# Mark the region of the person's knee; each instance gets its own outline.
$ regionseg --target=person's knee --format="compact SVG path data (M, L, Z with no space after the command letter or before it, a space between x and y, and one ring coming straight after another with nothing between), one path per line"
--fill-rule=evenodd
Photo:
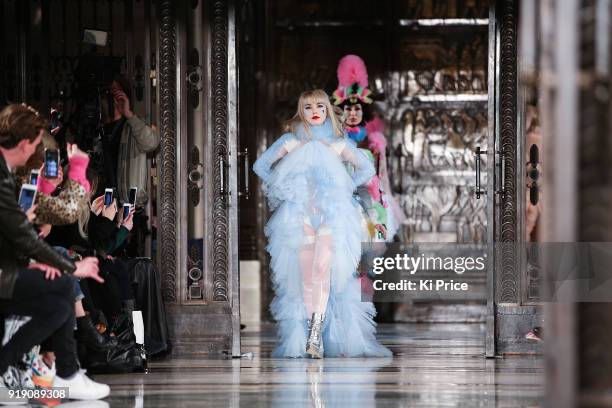
M46 315L47 320L52 320L59 323L63 322L74 313L74 304L68 300L65 296L59 293L48 293L40 296L37 302L39 306L40 313Z
M75 295L75 279L72 275L63 274L59 277L50 282L54 287L54 292L63 298L72 302L74 301Z

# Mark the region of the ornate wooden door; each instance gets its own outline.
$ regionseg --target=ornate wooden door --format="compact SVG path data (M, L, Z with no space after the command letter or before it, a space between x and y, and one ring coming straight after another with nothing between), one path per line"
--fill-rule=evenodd
M160 191L160 261L163 272L163 288L169 319L171 336L176 354L238 355L240 351L237 240L237 205L236 176L237 114L234 7L233 2L196 0L179 2L169 0L159 2L159 82L161 146L160 157L161 170Z

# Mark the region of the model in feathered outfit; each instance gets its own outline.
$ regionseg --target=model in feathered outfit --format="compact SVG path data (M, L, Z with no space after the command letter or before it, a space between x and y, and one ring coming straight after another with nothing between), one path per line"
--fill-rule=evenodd
M386 155L387 142L383 133L384 125L380 118L372 118L371 106L373 102L368 85L368 74L364 61L356 55L346 55L339 62L337 70L338 88L333 92L334 105L338 106L344 110L344 126L349 138L355 142L358 148L366 154L376 169L376 174L366 185L358 187L357 193L368 223L369 237L370 242L390 242L398 231L405 217L391 191L387 168Z
M288 133L281 136L254 164L254 170L263 182L263 188L273 213L264 230L269 242L267 248L271 256L272 279L276 296L271 305L271 310L278 323L278 344L273 357L345 357L388 356L392 353L376 341L373 317L376 311L371 303L361 301L360 283L357 277L357 267L361 257L362 216L353 194L357 186L367 183L375 172L371 162L346 137L325 92L321 90L303 92L299 99L297 112L287 126ZM345 164L350 163L354 170L350 175Z

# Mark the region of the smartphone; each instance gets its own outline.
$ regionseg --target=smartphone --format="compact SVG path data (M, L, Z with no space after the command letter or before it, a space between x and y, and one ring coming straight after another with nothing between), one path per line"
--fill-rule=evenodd
M128 202L133 206L134 206L136 201L138 187L131 187L129 193L129 197Z
M29 184L34 185L36 186L38 181L40 170L36 169L32 169L34 170L31 170Z
M105 191L104 200L104 204L106 207L110 206L113 202L113 191L115 191L111 188L106 188Z
M60 157L59 154L60 154L58 149L45 149L45 160L44 171L45 177L52 178L57 178L59 174Z
M123 206L123 219L125 220L128 216L132 207L131 208L131 204L127 203L124 203Z
M38 186L30 184L23 184L20 191L19 195L18 204L22 208L24 212L30 209L34 203Z

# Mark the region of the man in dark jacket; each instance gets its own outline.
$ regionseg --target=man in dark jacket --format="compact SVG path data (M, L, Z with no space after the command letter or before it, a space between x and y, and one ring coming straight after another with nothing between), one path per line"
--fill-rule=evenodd
M49 338L56 354L57 373L53 386L69 388L69 399L97 399L106 397L110 391L107 385L93 382L79 369L73 332L75 322L74 301L74 284L72 276L101 280L98 274L98 262L96 258L86 258L81 261L74 263L57 253L43 241L39 239L28 219L17 203L14 179L11 172L26 163L37 147L48 124L34 109L25 105L13 104L0 111L0 312L5 316L10 315L31 316L30 320L20 328L0 350L0 375L4 374L9 366L18 363L25 352Z

